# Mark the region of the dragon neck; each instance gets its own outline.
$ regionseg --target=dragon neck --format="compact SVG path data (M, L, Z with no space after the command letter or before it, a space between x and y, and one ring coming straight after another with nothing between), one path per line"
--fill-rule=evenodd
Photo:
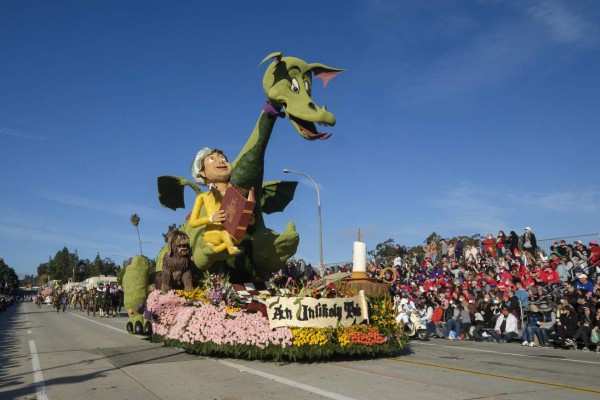
M233 163L233 171L231 179L238 186L248 189L254 187L257 204L256 208L260 209L260 202L261 192L264 174L264 163L265 153L277 116L268 114L264 111L262 111L251 135L240 153Z

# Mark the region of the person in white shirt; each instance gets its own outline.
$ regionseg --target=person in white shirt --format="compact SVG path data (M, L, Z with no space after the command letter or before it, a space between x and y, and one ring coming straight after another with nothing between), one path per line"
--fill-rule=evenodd
M499 343L505 343L509 342L518 335L518 320L514 315L510 313L508 307L502 306L500 314L496 321L495 329L492 333L492 337Z

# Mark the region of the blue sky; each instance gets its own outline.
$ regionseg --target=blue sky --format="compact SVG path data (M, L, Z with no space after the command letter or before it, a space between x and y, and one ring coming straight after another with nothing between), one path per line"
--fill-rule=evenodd
M0 257L20 274L33 272L65 245L83 258L110 257L118 263L139 252L136 233L128 218L135 212L141 217L140 229L145 255L156 254L169 223L181 223L193 204L193 193L187 193L185 210L163 209L157 201L156 176L168 174L186 176L195 153L204 146L221 148L233 160L250 135L265 99L261 84L265 66L256 67L265 56L275 51L346 70L323 88L319 81L314 84L313 99L334 113L338 122L329 141L307 142L297 135L288 120L278 120L267 151L265 180L291 179L280 170L287 168L306 172L317 181L321 189L324 257L326 263L350 260L358 228L369 249L389 238L409 246L421 243L433 230L445 237L532 228L539 239L598 232L600 189L597 177L600 116L600 3L594 0L570 1L414 1L380 0L315 2L247 1L214 2L98 1L7 1L0 4ZM296 175L300 183L296 197L284 213L267 216L267 226L280 232L293 220L302 238L296 257L319 262L316 192L310 182Z

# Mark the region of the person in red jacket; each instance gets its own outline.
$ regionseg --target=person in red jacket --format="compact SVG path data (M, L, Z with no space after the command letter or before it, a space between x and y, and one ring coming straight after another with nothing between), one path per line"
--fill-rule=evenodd
M549 264L545 263L543 267L540 272L540 277L541 281L546 283L549 284L558 283L560 282L560 278L557 272L551 268Z
M521 281L522 281L524 287L528 289L533 287L537 285L539 280L540 283L542 281L539 276L541 271L540 269L536 268L529 273L525 274L521 277Z
M484 253L491 255L494 259L496 256L496 241L491 233L489 233L486 239L482 240L482 244L484 245Z
M433 312L431 316L426 323L427 330L427 334L432 337L435 336L436 332L436 325L442 320L444 308L439 304L434 302L434 308Z
M591 266L599 266L600 262L600 247L597 241L593 240L589 242L589 246L590 254L589 262Z
M497 251L497 256L502 259L505 255L508 244L508 240L504 232L505 231L500 230L496 239L495 244Z
M590 277L593 282L596 282L600 276L598 272L600 269L600 247L597 240L593 240L589 242L589 256L588 260L589 270L588 270Z
M500 280L504 282L508 280L511 281L512 281L513 277L511 274L505 267L501 266L499 272L499 274Z

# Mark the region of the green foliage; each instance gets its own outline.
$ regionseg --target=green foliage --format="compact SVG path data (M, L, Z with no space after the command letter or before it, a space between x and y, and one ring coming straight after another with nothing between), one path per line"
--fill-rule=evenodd
M167 232L162 234L163 238L165 243L167 243L168 239L168 235L177 228L177 224L173 223L168 226L168 228Z
M87 259L82 259L78 260L75 272L75 281L80 282L84 280L88 277L94 275L89 275L91 271L91 262Z
M131 215L130 220L131 223L136 229L137 234L138 238L138 242L140 249L140 255L143 255L142 247L142 243L140 235L139 230L140 217L136 214L135 213Z
M401 349L397 342L389 341L383 344L370 346L352 345L343 347L336 343L328 343L322 346L308 345L283 347L271 345L261 349L257 346L247 345L234 345L197 342L190 344L171 339L166 339L158 335L152 335L151 341L159 343L163 343L167 346L181 348L192 354L204 356L230 357L234 358L282 361L316 361L334 357L380 357L391 356Z
M465 246L467 246L472 245L476 247L480 247L481 245L481 239L484 237L480 234L475 234L469 237L463 237L462 240Z
M389 293L381 295L377 294L372 294L368 296L369 318L370 322L384 337L393 338L401 349L408 345L408 338L405 333L403 327L400 326L395 319L397 313L394 307L393 301Z
M138 227L140 220L139 216L138 215L134 213L130 218L130 220L131 224L135 227Z
M71 253L66 246L62 250L58 251L53 258L49 258L48 262L40 264L37 269L37 280L34 276L33 280L40 284L46 283L48 279L57 280L63 283L68 282L69 278L74 279L74 282L80 282L92 276L107 275L118 275L121 268L111 258L102 258L98 252L93 261L86 259L80 259L76 251Z
M37 269L38 281L44 275L46 275L46 280L47 282L47 277L49 270L49 263L43 263L39 265Z
M20 285L18 286L27 287L31 287L36 285L37 283L36 278L34 275L30 275L26 274L23 279L20 280Z
M13 268L10 267L5 263L4 259L0 258L0 285L5 286L16 288L18 287L19 281L18 277Z
M368 255L373 258L379 259L387 259L395 257L396 253L396 242L392 239L388 239L382 243L376 245L375 249L368 251ZM406 248L401 245L401 251L406 252Z
M419 245L411 247L410 246L407 251L409 255L413 256L418 254L422 254L425 253L425 249L423 246Z
M133 259L131 264L125 269L127 273L123 275L123 283L125 295L124 304L127 308L134 308L145 301L147 297L148 278L150 271L148 260L142 256L135 256Z
M38 285L43 285L47 283L48 283L48 278L49 278L47 274L40 274L42 275L38 275Z
M62 248L64 249L58 251L53 258L50 258L47 263L41 264L38 267L38 276L47 275L49 279L60 281L62 283L66 283L72 276L74 271L77 267L78 258L77 253L70 253L67 247Z
M485 238L480 234L478 233L470 236L460 236L461 239L465 248L471 245L475 247L480 247L481 245L481 239ZM448 244L455 244L457 241L457 236L446 240Z
M118 285L122 285L123 283L123 277L125 274L127 267L120 269L117 275L117 283Z
M93 262L91 263L89 273L93 276L99 276L102 268L102 260L99 253L98 252Z
M381 259L388 260L395 256L395 247L396 245L393 239L389 239L376 245L375 249L368 252L368 255L379 260ZM425 253L426 251L424 245L419 245L408 247L400 245L400 255L408 254L412 256ZM481 245L482 234L474 234L470 236L461 236L461 239L465 247L471 245L478 247ZM422 242L425 244L432 241L438 244L438 250L440 247L440 241L444 238L435 232L433 232ZM457 240L457 236L446 240L447 244L455 244Z
M423 243L427 244L432 242L439 243L443 238L435 232L432 232L424 241Z

